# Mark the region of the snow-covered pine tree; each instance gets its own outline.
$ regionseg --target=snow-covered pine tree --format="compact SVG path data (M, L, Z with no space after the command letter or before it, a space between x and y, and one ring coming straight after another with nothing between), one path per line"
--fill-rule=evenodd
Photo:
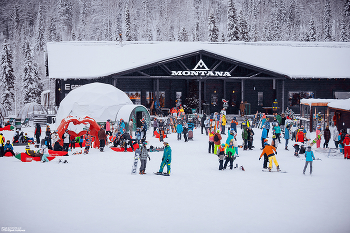
M209 17L209 21L208 30L209 30L208 39L209 42L218 42L219 40L219 32L218 28L216 24L215 18L213 13L211 13Z
M44 9L43 5L39 4L38 17L37 15L36 30L35 47L36 51L41 52L43 52L46 44L45 37L45 22Z
M131 25L130 12L128 8L128 5L126 5L125 16L125 35L126 41L132 41Z
M307 40L311 42L315 42L317 38L316 32L316 28L315 23L313 19L311 19L309 23L309 29L307 35Z
M58 33L56 23L56 19L53 17L50 18L50 23L49 27L47 31L47 38L49 42L60 41L61 39L59 34Z
M235 5L233 0L229 0L228 3L227 22L227 40L230 41L235 41L239 40L239 36L238 23Z
M330 3L330 0L325 0L324 12L323 19L323 37L324 41L332 41L332 15Z
M8 42L5 40L2 46L1 57L0 85L1 86L0 90L2 91L1 98L1 102L7 111L12 111L13 107L12 105L15 101L14 90L15 77L13 67L13 58L12 51Z
M63 36L63 40L68 40L71 38L71 34L73 26L73 6L71 1L65 0L59 0L58 4L58 8L59 22L59 28L61 31Z
M28 40L26 40L23 46L24 62L24 68L22 78L22 90L23 100L24 104L32 102L40 103L41 94L43 89L41 82L40 75L39 77L38 67L33 58L33 53Z
M185 42L189 41L187 29L186 31L185 27L182 27L178 34L178 41Z
M151 26L151 22L152 22L151 18L152 14L151 13L149 4L148 0L144 0L142 1L143 21L143 28L142 39L146 40L147 41L152 41L153 39L152 31Z
M220 41L223 42L227 41L226 40L224 32L222 32L221 35Z
M344 14L346 17L350 17L350 0L345 0L344 9Z
M243 11L240 11L239 16L239 24L238 22L239 30L240 34L239 34L241 42L242 41L248 42L250 41L249 34L249 30L247 22L244 16Z
M343 42L348 42L349 39L348 36L349 38L348 33L347 26L345 22L345 19L343 18L340 25L340 41Z

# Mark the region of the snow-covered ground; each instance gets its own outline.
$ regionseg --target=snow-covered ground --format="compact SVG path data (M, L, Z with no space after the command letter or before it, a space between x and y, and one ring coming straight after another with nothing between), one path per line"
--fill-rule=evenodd
M92 148L89 155L72 155L67 157L69 164L58 164L57 158L49 163L32 162L24 163L14 158L0 158L0 225L4 231L10 227L19 227L26 232L42 233L97 232L165 232L169 233L188 232L316 232L350 232L350 200L350 161L343 159L342 155L335 153L328 157L328 150L314 149L316 157L322 159L314 161L313 176L301 174L305 161L293 156L293 148L286 152L283 145L279 145L277 159L280 167L288 173L262 172L262 160L259 161L261 130L255 129L255 148L251 151L239 150L239 158L234 162L244 166L245 172L238 169L218 171L218 157L208 153L208 137L200 134L200 128L194 131L194 141L185 142L176 140L176 134L170 134L167 139L172 149L172 171L170 177L154 175L161 162L162 152L150 152L151 160L147 163L146 175L131 175L131 168L133 161L133 153L115 152L108 148L102 153ZM160 142L149 134L148 137L149 145L161 146ZM4 132L6 139L12 138L13 132ZM33 128L27 128L28 135L33 135ZM17 147L15 151L20 152L25 147ZM237 137L241 145L241 136ZM334 147L333 140L329 144Z

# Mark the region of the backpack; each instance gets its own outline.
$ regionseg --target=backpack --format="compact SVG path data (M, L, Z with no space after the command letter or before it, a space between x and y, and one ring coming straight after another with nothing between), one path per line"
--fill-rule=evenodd
M214 141L219 141L219 138L217 134L215 134L214 137Z

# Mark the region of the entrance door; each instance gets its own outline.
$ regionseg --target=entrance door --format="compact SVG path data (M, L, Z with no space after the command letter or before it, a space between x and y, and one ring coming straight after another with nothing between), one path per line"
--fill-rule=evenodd
M140 128L141 126L142 112L143 111L140 111L136 112L136 124L137 128Z

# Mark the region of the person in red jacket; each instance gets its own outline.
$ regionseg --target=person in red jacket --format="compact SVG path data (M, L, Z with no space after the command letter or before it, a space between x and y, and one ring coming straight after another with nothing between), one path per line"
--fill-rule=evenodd
M304 132L301 130L299 130L297 133L296 137L296 141L299 142L305 143L304 142L305 135Z
M344 159L350 159L350 139L349 134L346 134L346 135L343 141L344 147Z

